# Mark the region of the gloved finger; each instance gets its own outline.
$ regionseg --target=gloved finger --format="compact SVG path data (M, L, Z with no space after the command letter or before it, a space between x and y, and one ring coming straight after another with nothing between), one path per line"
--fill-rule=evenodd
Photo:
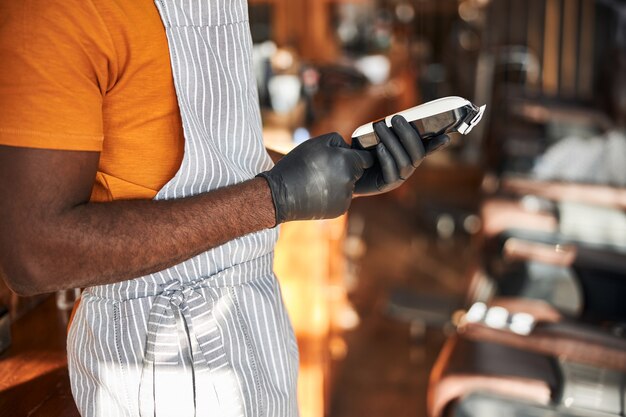
M391 122L393 129L399 138L406 152L410 157L412 165L416 167L420 164L426 153L424 146L417 130L411 126L407 120L402 116L396 115L392 118Z
M426 142L425 147L427 155L439 150L443 149L449 145L451 138L447 135L441 135L431 139Z
M395 133L383 122L374 123L374 128L377 135L385 146L386 149L393 159L397 167L397 171L401 179L406 179L412 172L413 167L410 159Z
M374 158L371 152L367 151L355 150L351 151L354 152L362 168L365 169L371 168L374 164Z
M336 132L332 132L325 135L323 137L327 139L329 145L335 147L346 148L350 148L350 146L348 145L340 134Z
M392 156L383 143L379 143L376 148L376 152L381 169L382 179L385 184L377 184L379 189L384 185L389 185L399 181L400 175L396 164Z

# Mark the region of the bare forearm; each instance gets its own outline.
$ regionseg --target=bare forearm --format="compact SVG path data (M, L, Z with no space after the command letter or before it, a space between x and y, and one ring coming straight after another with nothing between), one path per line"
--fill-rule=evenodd
M23 281L32 288L16 288L21 292L47 292L59 289L112 283L137 277L167 268L235 238L273 226L275 221L273 205L269 189L265 180L258 178L246 182L189 198L169 201L157 201L137 200L82 204L54 215L41 214L44 218L30 223L34 229L20 232L33 237L28 239L30 256L12 265L18 265L26 270L5 272L31 278ZM21 252L18 246L14 251Z

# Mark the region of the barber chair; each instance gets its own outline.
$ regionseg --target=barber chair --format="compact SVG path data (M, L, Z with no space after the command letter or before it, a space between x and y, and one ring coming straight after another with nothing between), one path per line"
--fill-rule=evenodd
M488 294L469 294L469 300L487 301L490 296L519 297L544 300L569 317L620 320L626 319L626 308L618 295L626 293L626 190L614 187L566 183L546 183L520 179L503 183L502 194L517 196L517 200L488 198L482 206L484 271L473 276L469 289L489 287Z
M474 275L473 280L491 280L492 286L490 295L502 297L519 297L543 300L552 305L567 316L595 320L611 320L618 321L626 319L626 308L620 295L626 294L626 254L621 247L588 243L567 238L562 235L523 230L508 230L495 238L491 248L492 254L486 256L485 269L487 273ZM469 300L487 300L488 296L470 293ZM483 287L486 285L473 282L469 288Z
M622 228L626 197L625 190L606 186L533 181L525 177L539 156L553 140L566 136L553 130L576 125L579 131L605 131L613 123L606 116L607 109L589 111L595 85L613 85L609 78L598 79L599 73L588 65L590 56L609 57L604 51L611 46L608 28L614 26L611 19L596 19L604 10L606 2L579 0L569 2L508 0L491 4L495 19L489 19L496 36L486 36L497 44L481 55L477 91L490 96L474 101L491 104L491 122L475 133L486 140L475 153L486 157L489 168L503 175L487 191L498 195L489 198L483 208L484 258L472 276L466 301L467 313L456 315L456 333L448 338L433 369L429 386L429 417L450 416L624 416L626 412L626 344L623 323L626 317L623 296L626 292L626 229ZM537 76L527 68L521 68L522 82L510 78L507 70L498 78L498 53L504 45L526 39L525 62L532 62L532 51L543 51ZM524 25L524 18L528 25L527 36L515 37L516 29ZM543 11L544 19L535 19L533 11ZM579 37L575 33L592 33L596 35Z
M402 289L391 292L386 310L387 314L396 319L425 327L442 328L449 323L455 311L460 310L476 302L498 305L514 306L519 311L526 309L540 318L552 321L577 320L604 326L610 329L620 327L626 320L626 305L623 301L623 296L626 292L626 254L604 246L588 244L570 239L563 239L560 235L523 230L510 230L499 235L493 240L490 250L493 254L485 256L484 267L479 267L470 273L466 298L436 297L430 294L418 294Z
M602 413L623 417L626 388L626 340L620 337L608 335L594 328L575 325L564 325L560 323L536 323L525 313L508 314L501 306L484 309L483 317L470 309L463 324L458 328L458 333L447 340L431 373L428 402L429 417L440 417L454 415L455 404L464 397L478 391L482 391L514 398L546 409L557 410L561 408Z
M621 241L597 234L603 228L592 226L593 236L562 230L551 231L508 229L490 239L484 270L475 272L469 288L468 300L476 301L458 321L457 333L448 339L432 372L429 390L429 416L433 417L457 415L465 398L478 390L514 398L526 406L504 406L506 400L500 400L493 410L551 416L563 410L583 415L597 414L623 416L626 410L626 341L623 324L626 317L623 296L626 292L626 258ZM619 229L619 218L608 223ZM514 414L481 414L486 415L518 415Z
M600 215L596 214L585 221L584 216L571 216L583 220L569 228L558 226L555 230L529 229L506 229L487 240L484 268L474 272L469 287L467 303L475 302L457 322L457 332L447 340L433 369L429 386L429 416L504 415L508 416L605 415L625 416L626 410L626 341L624 329L626 314L623 297L626 292L626 252L620 234L613 233L621 227L621 213ZM604 230L594 221L599 218L612 226Z

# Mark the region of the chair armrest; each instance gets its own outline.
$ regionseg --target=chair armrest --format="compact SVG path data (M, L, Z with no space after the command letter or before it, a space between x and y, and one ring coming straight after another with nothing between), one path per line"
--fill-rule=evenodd
M530 179L510 177L502 180L500 186L503 192L519 195L526 195L531 194L551 200L556 201L571 201L621 209L626 209L626 189L600 185L568 183L563 182L539 181Z
M491 328L481 323L468 323L459 328L459 332L466 339L499 344L539 354L548 355L577 363L626 372L626 341L609 335L603 336L595 334L600 331L589 331L589 335L585 336L583 331L574 334L566 328L562 331L558 330L560 324L543 324L539 323L530 335L521 335L508 331ZM609 338L609 342L603 340Z

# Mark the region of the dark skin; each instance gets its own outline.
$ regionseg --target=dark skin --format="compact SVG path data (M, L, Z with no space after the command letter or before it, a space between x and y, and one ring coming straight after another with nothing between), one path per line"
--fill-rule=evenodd
M100 156L97 152L47 150L0 146L0 273L13 291L22 295L30 295L58 290L119 282L162 270L238 237L275 226L275 213L269 187L262 177L192 197L168 201L134 200L93 203L89 200Z

